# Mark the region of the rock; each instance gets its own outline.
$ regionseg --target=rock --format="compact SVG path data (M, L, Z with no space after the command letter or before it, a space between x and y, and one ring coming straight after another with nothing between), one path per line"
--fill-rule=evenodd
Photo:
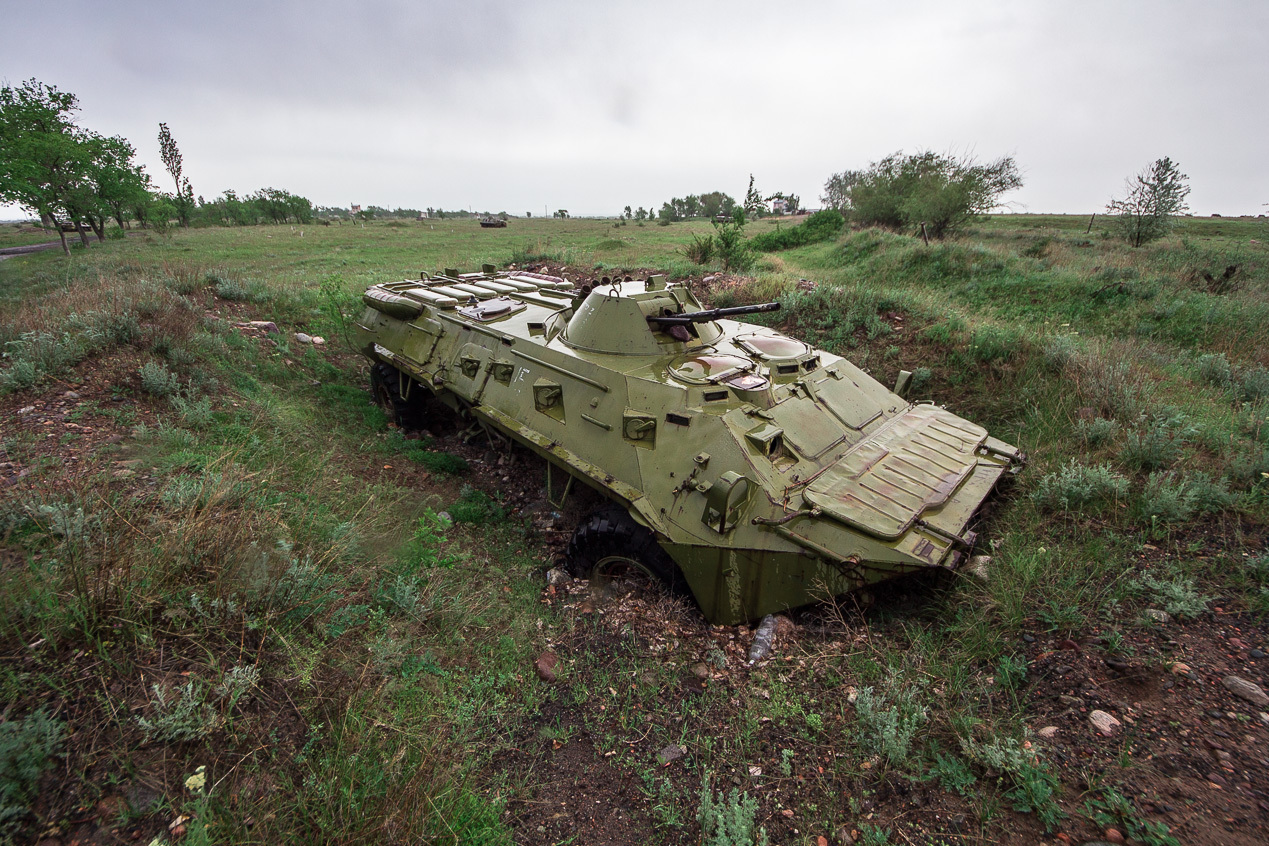
M1171 621L1171 617L1167 612L1156 609L1147 609L1144 613L1145 617L1161 624L1166 624Z
M20 416L25 416L33 413L36 409L35 405L31 405L20 408L16 413Z
M658 760L664 765L668 764L683 757L686 753L686 748L677 744L672 744L662 749L658 754Z
M981 581L986 582L990 580L990 565L993 557L986 555L977 555L971 557L964 569L965 573Z
M1037 736L1046 739L1052 739L1058 732L1058 728L1055 726L1047 726L1037 730Z
M845 826L841 826L836 833L836 839L841 846L853 846L856 840L850 829Z
M1228 676L1221 682L1224 686L1237 696L1259 707L1269 706L1269 697L1260 686L1236 676Z
M1249 653L1249 657L1253 659L1261 659L1266 657L1266 653L1262 650L1258 648L1252 648Z
M1070 707L1081 707L1085 704L1082 698L1061 694L1058 697L1059 702Z
M80 399L80 393L73 391L68 391L63 394L63 398L71 400L75 400Z
M313 340L312 336L308 335L304 333L296 333L295 338L296 341L302 344L311 344Z
M251 328L260 329L270 334L277 334L279 331L277 325L271 321L250 321L245 324L240 324Z
M321 336L313 336L312 341L313 345L317 346L321 346L326 344L326 339Z
M549 586L557 587L572 581L572 576L562 569L556 568L552 568L546 572L546 581Z
M1034 643L1036 639L1035 636L1025 632L1022 636L1022 640L1027 643Z
M438 518L442 520L446 523L452 525L453 519L451 515L446 511L442 511L437 514Z
M1069 639L1060 641L1057 645L1058 650L1074 651L1078 652L1082 651L1081 646L1076 642Z
M544 681L549 683L553 683L557 677L555 669L558 664L558 657L553 653L548 651L543 653L539 657L535 663L535 669L539 677Z
M1176 662L1171 665L1170 670L1174 675L1187 675L1191 672L1191 668L1188 665L1181 662Z
M1108 737L1113 736L1121 724L1119 720L1110 714L1100 710L1094 710L1088 716L1090 724L1101 734Z
M823 836L816 836L816 846L829 846L827 838Z
M1125 842L1124 835L1116 829L1112 828L1108 828L1105 832L1105 837L1108 842L1116 844L1121 844Z
M709 678L709 670L707 665L701 661L692 665L690 669L692 675L699 679L704 680Z

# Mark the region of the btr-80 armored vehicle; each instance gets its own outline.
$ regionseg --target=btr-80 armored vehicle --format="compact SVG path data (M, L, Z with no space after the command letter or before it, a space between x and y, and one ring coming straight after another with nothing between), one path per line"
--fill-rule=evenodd
M709 622L734 625L923 568L957 568L975 542L969 521L1004 473L1016 472L1024 460L1019 450L938 406L906 401L903 384L890 391L848 361L761 326L727 319L740 314L776 310L778 303L706 311L688 288L655 275L645 280L609 279L577 289L560 277L485 268L483 273L446 273L373 286L362 297L367 308L358 325L359 347L371 359L374 396L400 423L407 424L427 394L509 438L607 496L611 505L583 520L569 544L570 568L581 577L634 569L690 591Z

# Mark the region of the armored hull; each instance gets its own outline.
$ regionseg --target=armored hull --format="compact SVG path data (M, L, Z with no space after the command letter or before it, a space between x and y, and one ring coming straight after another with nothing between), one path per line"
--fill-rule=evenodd
M655 276L647 280L614 280L576 290L561 278L513 272L497 273L487 267L482 274L444 274L369 288L358 330L361 349L375 364L381 398L398 414L426 391L523 445L609 498L621 511L584 524L572 547L583 571L624 561L687 588L711 623L733 624L854 590L916 569L958 567L974 543L970 519L1003 475L1019 469L1024 456L980 427L932 404L912 404L846 360L769 329L704 311L688 289Z

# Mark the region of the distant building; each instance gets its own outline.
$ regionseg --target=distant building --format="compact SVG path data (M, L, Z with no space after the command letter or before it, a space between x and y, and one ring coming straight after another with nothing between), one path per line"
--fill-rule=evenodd
M362 208L360 204L352 204L350 207L350 213L354 215L360 212Z
M787 205L785 198L776 198L772 200L772 212L776 215L782 215L786 213Z

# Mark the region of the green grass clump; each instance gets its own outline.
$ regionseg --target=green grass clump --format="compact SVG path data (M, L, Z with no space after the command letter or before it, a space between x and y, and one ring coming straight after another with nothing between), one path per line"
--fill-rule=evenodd
M1130 583L1130 589L1143 597L1153 605L1173 616L1182 619L1193 618L1205 612L1212 597L1199 594L1194 578L1182 575L1175 575L1169 578L1160 578L1150 573L1143 573Z
M208 276L208 281L218 298L234 302L263 303L271 297L268 287L260 281L251 279L235 279L217 275Z
M485 493L469 486L464 486L459 500L450 505L447 510L453 522L481 525L502 520L505 516L505 510L494 500Z

